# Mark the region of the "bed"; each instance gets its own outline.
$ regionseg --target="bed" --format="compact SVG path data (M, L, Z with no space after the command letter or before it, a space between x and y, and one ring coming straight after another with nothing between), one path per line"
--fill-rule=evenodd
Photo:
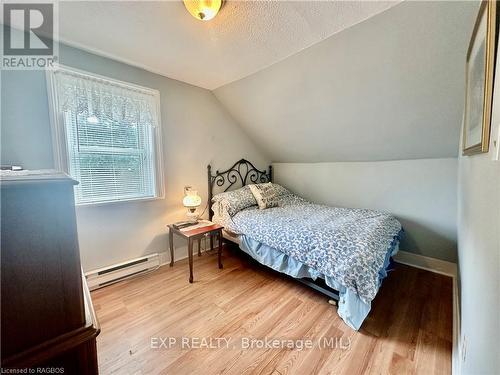
M224 240L238 244L240 249L262 264L291 277L317 290L338 302L338 313L347 325L356 330L360 328L371 308L371 304L391 266L391 258L397 252L403 231L400 223L391 214L365 209L355 209L318 205L294 194L280 185L272 184L278 206L259 210L248 185L273 183L272 166L267 171L258 169L250 162L242 158L227 170L212 172L212 167L208 166L209 219L224 226Z

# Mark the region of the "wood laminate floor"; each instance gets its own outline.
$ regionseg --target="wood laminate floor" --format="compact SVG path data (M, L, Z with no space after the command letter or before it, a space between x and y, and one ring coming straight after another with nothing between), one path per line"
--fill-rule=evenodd
M359 332L353 331L338 317L335 307L328 304L327 298L305 286L248 260L235 250L224 249L224 270L217 269L217 255L204 253L200 259L195 255L194 272L194 284L188 284L188 268L186 260L177 262L173 268L165 266L149 274L115 284L92 292L92 296L102 331L97 339L100 374L322 374L451 374L452 326L452 282L450 278L399 264L384 282L373 304L371 312ZM265 338L280 340L296 340L294 349L287 348L291 341L278 342L280 348L247 348L252 338L254 347L264 344L261 340ZM315 348L299 350L298 346L312 343Z

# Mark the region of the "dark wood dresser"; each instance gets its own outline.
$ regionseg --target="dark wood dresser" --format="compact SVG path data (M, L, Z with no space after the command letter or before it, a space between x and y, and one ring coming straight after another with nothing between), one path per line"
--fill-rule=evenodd
M77 232L73 187L77 182L65 175L54 171L17 172L3 172L0 181L1 195L1 368L35 368L59 371L54 373L77 374L97 374L96 337L99 333L99 327L81 268Z

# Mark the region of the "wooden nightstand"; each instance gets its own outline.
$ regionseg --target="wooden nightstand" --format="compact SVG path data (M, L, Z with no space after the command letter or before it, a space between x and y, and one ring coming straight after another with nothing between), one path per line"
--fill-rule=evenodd
M168 225L169 231L169 242L171 259L170 266L173 267L174 258L173 235L174 233L188 240L188 247L189 267L190 273L189 282L193 284L193 244L195 240L198 240L198 256L201 256L201 252L200 248L201 242L201 238L208 234L211 238L211 250L213 250L213 243L212 236L217 235L219 240L218 255L218 263L219 269L223 269L222 260L222 233L223 227L217 224L213 224L201 227L190 229L189 227L182 229L178 229L173 226L173 224Z

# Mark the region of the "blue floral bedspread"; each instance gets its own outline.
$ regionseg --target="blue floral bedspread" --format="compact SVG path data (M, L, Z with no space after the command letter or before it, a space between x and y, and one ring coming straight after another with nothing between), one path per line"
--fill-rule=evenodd
M279 207L261 210L253 207L241 211L233 216L228 229L236 233L240 233L254 240L280 251L331 278L352 291L365 303L369 304L374 299L380 284L379 272L384 269L388 251L397 239L402 228L398 220L389 214L366 209L340 208L314 204L294 195L282 196Z

